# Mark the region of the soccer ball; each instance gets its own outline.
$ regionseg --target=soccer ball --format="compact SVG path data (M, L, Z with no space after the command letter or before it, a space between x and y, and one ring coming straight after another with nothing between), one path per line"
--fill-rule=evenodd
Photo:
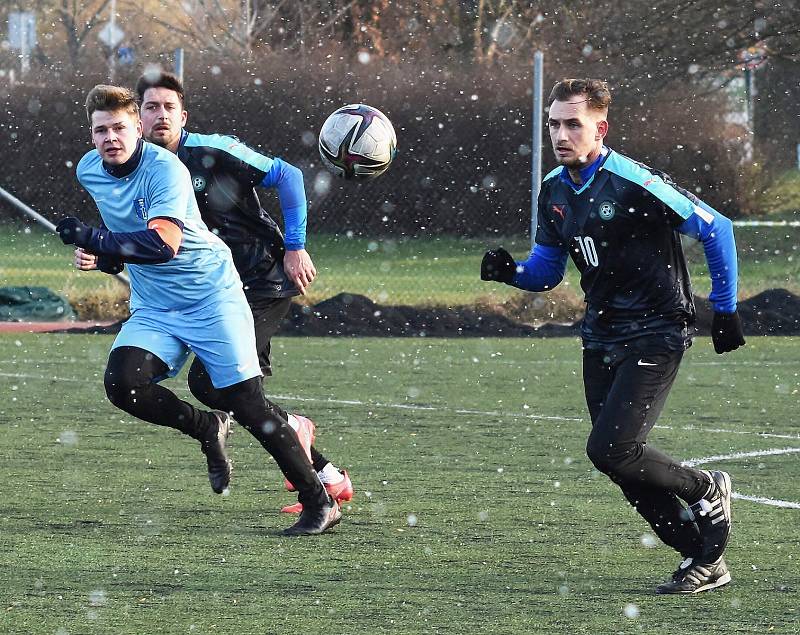
M392 124L386 116L375 108L362 104L351 104L338 109L325 120L319 135L319 152L323 163L334 175L348 179L368 180L386 172L396 154L396 136Z

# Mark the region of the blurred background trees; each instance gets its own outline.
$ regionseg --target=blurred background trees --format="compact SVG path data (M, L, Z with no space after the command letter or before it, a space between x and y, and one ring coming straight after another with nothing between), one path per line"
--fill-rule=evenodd
M85 90L108 79L112 55L115 82L130 84L150 63L172 69L175 49L183 48L192 127L232 133L302 166L320 207L349 227L365 217L358 204L386 211L372 216L369 231L449 231L447 219L458 218L458 228L492 231L524 226L530 199L531 60L535 49L545 52L545 88L564 75L606 77L614 94L609 145L663 169L731 216L766 213L773 207L765 195L770 185L797 166L797 145L800 141L798 52L800 48L800 14L794 2L579 0L561 3L508 0L58 0L7 0L0 8L0 24L14 12L34 13L38 33L26 76L20 76L20 53L6 40L0 51L0 96L5 110L0 133L11 159L0 170L0 185L19 184L32 159L58 168L23 186L41 207L47 193L75 188L66 157L74 163L87 147L81 105ZM350 101L364 101L383 109L396 124L401 153L391 182L381 180L355 194L325 180L314 150L316 132L329 111ZM122 38L111 47L103 36L113 7ZM553 163L546 148L545 169Z

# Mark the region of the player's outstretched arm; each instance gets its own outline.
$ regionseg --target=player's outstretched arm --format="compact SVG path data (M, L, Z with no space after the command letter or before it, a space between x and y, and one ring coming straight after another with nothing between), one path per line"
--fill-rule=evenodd
M98 256L108 256L124 262L139 264L155 264L169 261L176 255L182 233L181 221L159 218L149 221L149 229L135 232L113 232L105 228L98 228L87 225L75 217L68 217L58 223L56 230L64 244L72 244ZM175 226L176 230L166 229L168 223ZM159 220L162 225L156 225Z
M502 247L485 252L481 264L481 279L485 281L498 281L507 284L511 284L517 271L517 264L509 252Z
M516 262L509 253L502 247L486 252L481 263L481 279L486 280L496 280L524 290L535 291L544 291L552 289L560 283L563 278L566 268L567 254L562 248L542 245L537 243L526 261Z

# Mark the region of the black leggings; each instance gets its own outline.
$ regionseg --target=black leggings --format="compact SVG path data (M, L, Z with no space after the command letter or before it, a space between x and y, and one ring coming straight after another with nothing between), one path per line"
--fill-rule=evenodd
M157 383L167 375L168 367L162 360L146 350L136 347L119 347L111 351L104 379L106 394L113 405L138 418L159 425L175 428L194 438L201 438L207 426L216 421L213 414L196 408ZM299 493L299 501L305 505L318 506L327 502L327 495L316 473L299 443L297 436L286 421L286 413L264 397L259 377L255 377L217 390L218 402L214 407L232 414L239 424L250 432L273 457L286 477L295 485Z
M259 361L264 378L272 375L271 366L271 339L279 329L281 321L288 313L291 303L291 298L267 298L259 301L248 299L254 316L256 343L256 347L259 357ZM207 406L214 409L225 409L220 407L220 391L214 387L208 374L201 361L196 356L190 368L189 379L189 388L194 397ZM312 446L311 451L311 460L315 470L322 470L329 461ZM286 413L281 410L282 416L286 419Z
M646 438L658 419L677 373L684 352L652 347L648 349L633 349L617 355L602 351L584 350L583 375L586 399L592 423L592 429L587 442L587 455L598 470L608 475L621 489L626 498L647 521L662 541L687 557L699 554L701 545L699 533L679 499L694 503L705 494L709 483L698 470L686 467L647 443Z

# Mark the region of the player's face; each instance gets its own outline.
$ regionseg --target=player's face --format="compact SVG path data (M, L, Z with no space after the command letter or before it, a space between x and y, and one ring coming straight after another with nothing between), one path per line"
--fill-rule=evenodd
M579 168L593 161L599 155L608 127L604 114L589 108L584 96L574 96L568 101L554 101L549 108L548 124L553 151L558 162L570 168Z
M141 114L145 139L175 152L179 146L181 131L187 120L187 112L183 110L181 100L175 91L161 87L148 88L144 93L141 108Z
M142 125L137 115L123 111L94 111L91 117L91 126L92 140L102 159L107 163L113 165L119 165L125 163L135 152L138 140L142 135Z

